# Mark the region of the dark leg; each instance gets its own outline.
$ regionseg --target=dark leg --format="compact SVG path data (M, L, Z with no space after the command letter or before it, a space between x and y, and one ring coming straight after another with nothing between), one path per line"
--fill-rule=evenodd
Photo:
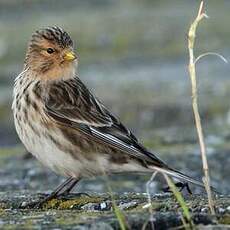
M64 190L59 192L56 197L71 199L69 198L75 198L77 196L84 196L82 195L86 196L90 197L91 196L86 193L76 193L71 195L70 193L77 183L78 183L79 179L78 180L76 179L72 181L70 182L72 183L70 183L66 186Z
M192 192L187 182L179 182L175 183L175 186L178 187L180 192L184 189L186 189L190 195L191 193L192 195ZM171 192L170 188L168 187L167 187L162 190L165 192Z
M186 182L182 183L182 185L180 191L181 191L185 188L189 194L192 194L192 192L190 188L188 183Z
M74 187L79 181L81 179L77 179L75 178L70 177L66 180L60 185L49 195L36 204L35 207L38 208L42 206L43 204L52 199L62 195L67 195Z
M81 179L75 179L71 181L72 182L68 184L68 185L63 192L58 195L62 195L61 194L65 195L69 194L75 186L79 181Z
M66 180L55 189L49 196L50 198L51 196L51 199L55 197L60 193L61 193L62 190L66 188L66 186L68 186L74 179L70 177Z

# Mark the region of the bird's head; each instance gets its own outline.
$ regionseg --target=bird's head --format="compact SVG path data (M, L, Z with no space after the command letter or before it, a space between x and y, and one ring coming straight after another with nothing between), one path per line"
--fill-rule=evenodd
M67 32L58 27L50 27L36 31L34 34L33 34L28 46L28 48L25 60L25 68L27 68L33 72L33 76L40 78L42 80L54 80L65 79L74 77L75 71L75 67L77 63L77 57L73 50L73 42Z

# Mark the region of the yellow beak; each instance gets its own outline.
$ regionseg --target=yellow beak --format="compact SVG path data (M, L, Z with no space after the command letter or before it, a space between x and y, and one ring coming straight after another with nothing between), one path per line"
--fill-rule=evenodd
M68 61L72 61L77 58L73 51L68 51L68 52L64 54L64 60Z

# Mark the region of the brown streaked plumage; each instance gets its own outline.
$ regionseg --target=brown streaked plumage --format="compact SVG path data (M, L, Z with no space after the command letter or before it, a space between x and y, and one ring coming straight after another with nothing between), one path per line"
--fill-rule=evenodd
M33 35L28 47L23 72L15 79L14 98L12 106L13 110L16 130L21 140L29 152L36 156L42 163L56 172L70 178L52 194L51 197L66 191L70 191L79 179L104 173L131 172L152 172L156 170L198 185L203 187L202 183L171 168L154 154L148 151L126 127L88 90L75 73L75 67L78 61L76 56L73 52L73 43L68 34L58 27L51 27L46 29L40 30Z

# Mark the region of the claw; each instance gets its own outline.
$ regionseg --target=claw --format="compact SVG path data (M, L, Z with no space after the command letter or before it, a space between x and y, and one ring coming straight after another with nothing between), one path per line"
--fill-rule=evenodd
M189 194L192 194L192 192L187 182L178 182L174 184L176 185L174 186L178 187L180 192L184 189L186 189ZM163 188L163 192L173 192L171 191L169 186L165 187L167 188Z

